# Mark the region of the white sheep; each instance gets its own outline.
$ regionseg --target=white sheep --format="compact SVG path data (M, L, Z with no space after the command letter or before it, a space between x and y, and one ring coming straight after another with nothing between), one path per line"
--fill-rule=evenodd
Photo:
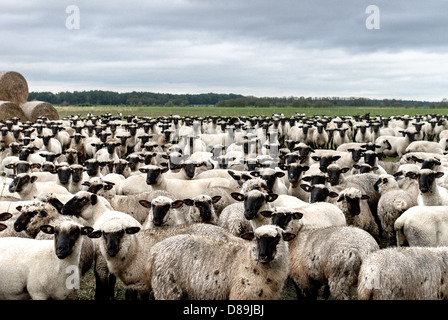
M444 173L431 170L432 169L421 169L416 173L412 172L408 172L407 176L414 179L417 179L420 192L417 198L417 202L419 206L435 206L448 205L448 189L438 185L436 182L436 180L444 175Z
M228 299L233 300L257 300L264 299L271 300L278 299L288 275L288 246L286 242L292 240L294 236L273 225L267 225L258 228L253 232L245 234L243 238L249 240L247 244L241 241L226 242L195 235L181 235L169 238L153 246L146 269L146 278L153 288L155 299L175 299L220 300Z
M175 235L196 233L219 239L223 241L229 241L234 237L220 227L208 224L195 224L157 229L150 229L142 230L142 226L133 218L123 214L114 214L106 213L95 224L95 230L88 236L96 240L102 257L107 261L107 268L125 284L127 288L142 293L146 293L150 291L151 287L144 281L145 275L145 269L149 257L150 249L158 242Z
M274 212L273 223L298 236L289 243L289 276L294 281L298 298L317 299L318 289L323 285L328 284L331 296L336 299L350 299L350 290L357 282L359 269L363 260L370 253L379 249L377 242L369 233L359 228L351 226L312 227L304 228L301 222L302 214L299 210L291 210L288 218L277 219Z
M396 237L394 228L394 224L398 217L409 208L417 205L417 199L414 197L406 190L401 189L393 176L387 174L385 175L380 175L374 186L381 194L379 201L378 200L377 212L383 231L383 235L391 246L396 244Z
M182 199L185 205L189 206L189 209L185 217L186 223L208 223L212 224L217 225L218 221L218 216L215 210L214 206L222 198L219 195L211 197L210 195L202 194L197 196L192 199Z
M397 246L448 246L448 206L432 206L429 211L428 208L424 206L415 206L408 209L397 218L394 224L394 228L396 235Z
M18 299L32 299L36 300L51 299L64 299L79 286L80 272L79 267L83 237L91 232L93 228L83 226L72 221L67 221L55 227L48 225L41 226L41 230L46 233L54 234L54 240L38 240L12 237L0 239L0 245L2 249L0 253L0 280L2 284L0 291L0 298L5 300ZM72 281L69 277L70 273L74 277Z
M45 192L51 192L57 194L71 194L65 187L51 182L36 182L39 178L37 175L24 173L17 175L9 185L9 193L14 193L15 192L21 196L21 200L31 200L40 193Z
M184 202L181 200L174 200L169 197L165 196L158 196L151 200L153 201L143 200L139 200L140 205L146 208L151 209L143 226L144 229L153 228L158 228L162 227L171 226L181 225L186 223L186 218L184 212L179 209L183 206Z
M359 281L357 291L358 299L363 300L433 300L446 299L448 292L446 284L448 280L446 271L448 268L448 247L433 248L423 247L412 247L404 248L396 247L379 250L370 254L363 262L359 274Z

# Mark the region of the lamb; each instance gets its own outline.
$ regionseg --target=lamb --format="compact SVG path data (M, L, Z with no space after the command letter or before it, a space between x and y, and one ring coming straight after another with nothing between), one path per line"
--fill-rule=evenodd
M352 225L364 230L368 232L374 238L379 242L379 230L378 226L375 221L367 202L361 200L365 200L370 199L368 195L364 194L360 188L353 187L349 187L340 191L338 199L336 201L336 205L341 209L344 214L346 219L347 225Z
M241 241L225 242L195 235L180 235L166 239L152 247L145 274L146 282L151 284L156 299L197 299L218 300L229 299L233 300L278 299L288 275L288 247L286 242L294 238L293 234L283 232L280 228L272 225L265 225L250 233L243 235L243 239L250 241L249 245Z
M173 226L185 224L185 215L183 211L177 210L183 206L184 202L181 200L174 200L168 197L164 196L158 196L151 201L145 200L139 200L140 205L151 210L147 217L145 224L143 226L144 229L153 228L157 228L167 226Z
M49 234L54 234L54 240L40 240L10 237L0 239L0 245L3 249L0 253L0 277L2 285L0 289L0 298L8 300L17 299L32 299L36 300L51 299L65 299L74 289L79 288L79 283L68 282L67 270L72 270L79 278L79 266L83 237L91 232L93 228L83 226L72 221L67 221L55 227L50 225L41 226L42 231Z
M435 248L417 247L402 248L398 247L379 250L370 254L363 262L359 274L359 281L357 291L358 299L363 300L425 300L446 299L448 296L448 292L446 284L448 280L446 271L448 267L448 248L444 247Z
M393 176L387 174L385 175L380 175L373 188L377 189L380 192L381 196L378 203L377 212L383 231L383 235L391 246L396 245L396 238L394 224L398 217L409 208L417 205L416 197L414 197L406 190L401 189Z
M433 206L448 205L448 190L442 186L438 186L435 179L442 177L445 173L431 170L432 169L422 169L416 173L412 172L408 172L407 175L409 177L418 180L418 183L420 192L417 198L417 202L419 206Z
M320 286L328 284L330 293L334 299L350 299L350 288L356 285L362 261L371 253L379 249L377 242L368 232L353 226L339 226L323 227L303 228L300 212L290 211L291 218L281 219L272 218L275 224L290 232L297 234L296 238L289 243L289 276L294 282L298 298L316 299Z
M117 214L105 214L95 225L95 230L88 236L94 239L98 239L96 243L98 246L102 256L106 259L108 270L119 278L126 285L127 289L142 293L148 293L151 289L144 280L145 270L151 248L157 243L169 237L180 234L191 234L195 233L219 239L223 241L231 241L234 237L223 229L217 226L206 224L195 224L157 229L148 229L142 230L142 226L133 218L122 213L121 215Z
M22 200L32 200L38 193L45 192L52 192L58 194L71 194L65 187L49 182L35 182L38 180L38 176L31 174L25 173L17 175L9 185L9 192L12 193L17 192L20 196Z
M217 196L211 197L205 194L203 194L190 199L183 199L184 204L190 207L188 212L185 217L187 223L208 223L212 224L217 225L218 219L214 206L221 198L221 196Z
M417 246L424 247L429 246L433 247L440 246L448 246L448 235L447 233L448 227L447 223L448 219L448 206L432 206L429 211L428 208L420 206L415 206L406 210L395 222L394 227L396 234L396 238L397 246Z

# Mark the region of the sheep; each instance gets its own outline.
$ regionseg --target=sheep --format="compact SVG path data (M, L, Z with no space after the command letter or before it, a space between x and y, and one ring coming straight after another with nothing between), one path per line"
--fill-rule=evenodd
M447 299L448 295L446 284L448 280L446 271L448 267L448 249L445 247L434 248L422 247L412 247L404 248L396 247L379 250L370 254L363 262L359 274L359 281L357 291L358 299L363 300L432 300Z
M374 186L381 194L380 198L378 202L377 212L383 231L383 236L391 246L396 245L396 238L394 224L398 217L409 208L417 205L416 197L413 197L408 191L401 189L393 176L387 174L385 175L380 175Z
M260 177L266 181L267 182L267 186L271 193L275 193L279 195L284 195L288 194L288 189L285 185L280 179L281 178L285 176L285 172L269 168L265 168L260 170L250 172L250 176L251 175L255 177Z
M197 196L192 199L183 199L184 204L190 207L187 214L185 218L187 223L208 223L212 224L217 225L218 220L218 216L215 210L214 205L220 201L221 197L219 195L211 197L205 194L202 194Z
M195 224L156 229L148 229L142 230L142 226L132 217L122 214L106 214L94 224L94 230L88 237L95 239L101 253L107 263L107 267L110 272L115 275L125 284L127 289L142 293L148 293L151 289L144 280L145 268L147 263L150 250L156 243L174 235L183 234L191 234L196 233L219 239L223 241L229 241L234 238L230 234L220 227L208 224Z
M69 200L65 203L61 210L61 214L74 216L81 217L86 220L88 225L93 225L101 216L103 214L108 211L112 211L114 210L108 200L103 197L97 195L90 192L84 191L79 191Z
M442 172L437 172L430 169L422 169L416 173L412 172L408 172L407 176L413 179L417 179L420 192L417 198L417 204L420 206L433 206L448 205L448 190L442 186L438 186L435 180L436 179L441 177L445 174Z
M147 218L143 226L144 229L153 228L157 228L167 226L173 226L185 224L186 218L184 212L177 210L183 206L184 202L181 200L174 200L168 197L164 196L158 196L151 201L145 200L139 200L140 205L151 210L150 214L148 214Z
M94 228L81 225L72 221L66 221L55 227L50 225L41 226L42 231L49 234L54 234L54 240L38 240L12 237L0 239L0 245L2 249L0 253L0 277L2 285L0 289L0 299L31 299L35 300L52 299L65 299L74 289L79 288L79 283L68 283L67 271L71 270L79 278L79 266L83 237L91 232Z
M377 242L369 233L359 228L351 226L309 227L304 229L301 219L305 214L301 214L300 210L291 210L289 218L277 219L274 214L273 223L290 232L297 235L295 239L289 243L289 277L293 280L296 290L298 299L316 299L320 285L328 285L330 293L334 299L350 299L350 288L356 285L362 261L371 253L379 249Z
M361 189L356 187L349 187L345 188L338 193L339 195L335 203L342 211L344 214L346 219L347 225L352 225L357 227L366 231L370 234L375 238L375 240L379 241L379 231L378 226L375 221L367 202L361 200L365 200L369 199L369 196L363 193Z
M37 201L29 205L26 205L20 208L20 214L14 222L14 230L19 233L25 234L31 238L40 240L53 239L53 235L41 232L40 226L50 224L54 226L58 225L67 220L74 221L82 225L85 225L85 221L81 218L71 217L60 215L56 208L50 204L39 201ZM82 276L88 271L89 271L93 263L95 253L92 239L86 238L83 242L81 251L80 264L79 264Z
M145 279L153 289L155 299L194 299L221 300L226 299L235 300L278 299L288 275L288 249L287 242L294 238L293 234L283 232L280 228L272 225L267 225L258 228L253 232L244 234L242 238L251 241L247 244L241 241L226 242L195 235L179 235L160 242L152 247L145 274Z
M405 152L405 153L416 152L427 152L434 153L442 155L445 151L445 149L440 143L431 141L413 141L406 147Z
M24 173L17 175L9 185L9 192L12 193L17 192L20 196L22 200L32 200L38 193L45 192L52 192L58 194L71 194L65 187L49 182L35 182L38 180L38 176L31 174Z
M312 138L312 142L315 149L316 148L322 149L327 147L328 145L329 137L324 125L320 123L317 124L317 129L314 133Z
M198 195L208 188L215 186L227 187L232 185L233 181L225 178L213 178L193 180L171 179L165 178L163 174L168 171L169 168L150 165L138 169L143 173L146 173L146 184L152 187L153 190L168 190L176 195L176 198L190 198Z
M397 246L418 246L422 247L431 246L448 246L447 222L448 212L448 206L432 206L429 211L428 208L420 206L414 206L403 212L401 216L397 218L394 225L394 229L396 233L396 238Z
M289 164L280 166L281 169L287 171L287 176L289 183L288 191L287 195L295 196L303 201L309 201L309 196L300 186L302 181L302 177L303 173L309 170L309 166L296 163L291 163Z

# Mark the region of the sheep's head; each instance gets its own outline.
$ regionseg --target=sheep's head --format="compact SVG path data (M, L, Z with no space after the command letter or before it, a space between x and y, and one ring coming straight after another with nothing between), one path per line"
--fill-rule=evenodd
M360 201L369 199L369 195L363 195L361 191L358 189L350 187L351 188L344 189L339 195L337 202L342 202L343 205L346 206L346 211L352 215L356 216L360 214L361 212Z
M252 190L244 194L238 193L231 193L232 198L238 201L244 201L244 215L246 219L250 220L254 219L259 211L263 208L265 204L275 201L278 197L278 195L272 193L268 194L264 192L257 190Z
M20 193L21 192L28 186L33 183L38 179L37 176L33 176L29 174L25 173L23 173L17 175L10 184L8 190L12 193L16 192Z
M146 182L148 185L152 185L157 184L157 183L160 179L161 175L169 170L168 167L161 167L154 165L147 165L147 166L140 168L139 171L143 173L146 173L147 177L146 178Z
M42 232L49 234L54 234L54 238L55 252L56 256L60 259L64 259L72 254L73 249L81 236L90 234L93 230L93 228L88 226L83 226L77 223L70 221L65 221L60 224L56 226L46 225L42 225L40 228Z
M150 202L146 200L139 200L139 204L150 209L152 208L152 221L155 226L159 227L163 225L169 218L169 213L170 209L177 209L181 207L185 203L181 200L174 201L168 197L162 196L158 196Z
M248 240L252 242L252 256L254 260L263 264L269 263L278 259L280 255L285 253L285 250L280 249L281 241L290 241L295 238L294 234L286 232L277 226L271 225L265 225L258 228L253 232L246 233L241 236L243 239Z
M204 222L206 223L211 221L213 217L213 213L214 209L213 204L218 202L221 198L221 196L217 196L211 197L207 195L200 195L190 199L184 199L183 201L186 205L191 207L189 211L190 216L193 222Z
M442 177L445 173L441 172L434 171L430 169L421 169L418 173L412 172L408 172L405 176L418 180L419 189L421 193L426 193L433 189L436 184L434 179Z
M61 214L66 215L82 216L83 211L90 206L95 206L98 202L98 196L90 192L84 191L80 191L74 195L70 200L65 203L61 210Z

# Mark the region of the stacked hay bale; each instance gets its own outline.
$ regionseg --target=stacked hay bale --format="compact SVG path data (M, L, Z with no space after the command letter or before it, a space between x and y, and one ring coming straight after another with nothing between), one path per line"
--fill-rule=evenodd
M59 116L57 111L52 104L46 102L40 101L32 101L24 103L20 106L26 116L26 120L35 123L39 117L45 117L49 120L59 120Z
M45 117L51 120L59 120L59 116L57 111L52 104L40 101L33 101L27 102L29 91L27 81L20 73L13 71L0 71L0 121L5 121L15 117L19 118L21 122L29 121L34 122L40 117Z

